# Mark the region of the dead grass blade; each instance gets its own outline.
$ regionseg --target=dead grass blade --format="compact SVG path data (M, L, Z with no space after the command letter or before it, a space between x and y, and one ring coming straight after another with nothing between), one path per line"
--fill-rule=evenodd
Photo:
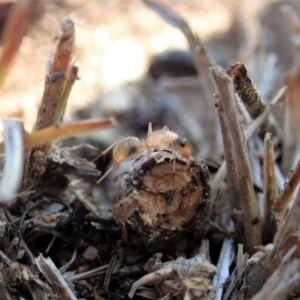
M0 183L0 204L7 206L11 205L16 197L19 187L20 187L23 173L23 149L22 128L20 122L13 120L7 119L3 121L4 125L3 135L5 146L4 150L5 154L4 167L2 171L2 175Z
M234 207L242 208L245 236L245 250L250 254L254 253L254 247L261 244L261 220L255 195L251 174L248 151L244 134L238 115L232 80L226 73L219 68L210 68L219 90L220 96L216 95L216 102L221 128L223 139L227 171L228 183Z
M30 149L44 144L49 143L55 140L60 140L81 135L90 133L94 131L101 130L112 126L116 124L115 120L112 118L104 118L104 119L85 121L78 122L69 124L62 124L64 125L50 127L42 130L36 131L32 133L27 135L23 137L24 145L24 149ZM3 153L5 143L4 145L3 141L0 145L0 153Z

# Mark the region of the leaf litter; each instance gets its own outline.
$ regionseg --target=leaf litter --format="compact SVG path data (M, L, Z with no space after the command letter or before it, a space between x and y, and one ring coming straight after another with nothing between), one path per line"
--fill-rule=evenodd
M196 72L195 78L186 78L184 82L172 77L145 79L146 84L162 90L177 89L179 94L185 89L195 86L201 90L197 96L216 108L211 140L199 140L195 149L192 145L197 134L191 135L191 141L177 133L176 121L161 125L162 129L150 130L136 150L136 143L121 144L120 140L103 152L101 159L92 161L74 155L75 151L94 153L92 147L83 147L76 142L70 147L64 147L55 141L119 125L113 118L80 121L69 124L62 123L66 105L72 98L72 88L78 78L79 68L72 62L75 39L75 26L71 19L64 20L55 36L56 48L48 66L42 100L33 131L25 134L20 123L14 120L4 120L4 141L0 144L2 154L0 192L0 294L3 299L246 299L286 299L299 297L299 207L300 195L298 191L300 170L297 146L299 135L297 112L299 71L299 50L295 51L293 67L282 84L264 87L262 94L251 77L251 67L261 52L268 58L269 52L259 49L259 42L243 63L234 61L223 69L212 59L205 42L200 39L183 17L172 9L172 5L152 0L143 0L146 5L186 37ZM4 82L12 59L16 54L21 40L34 17L25 13L33 2L28 0L13 6L14 13L4 29L4 47L0 61L0 82ZM300 25L299 18L290 6L285 6L282 13L290 17L290 28L296 50ZM102 179L96 166L107 165L112 153L114 163ZM279 106L291 111L291 118L277 119L275 111ZM15 30L13 22L23 24L17 41L12 41ZM215 149L214 155L202 156L208 149ZM198 148L202 142L208 144L204 153ZM127 117L116 116L122 126ZM267 72L263 65L255 65L262 73ZM187 130L197 120L185 124ZM10 52L11 56L6 61L2 58ZM148 142L155 133L155 143ZM288 167L294 169L289 175L286 171ZM271 74L277 79L282 74ZM186 115L190 109L181 109Z

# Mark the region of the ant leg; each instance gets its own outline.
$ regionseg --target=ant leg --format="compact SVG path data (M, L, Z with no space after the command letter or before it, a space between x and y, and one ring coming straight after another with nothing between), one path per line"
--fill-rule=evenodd
M105 150L99 154L96 158L91 161L93 163L99 159L100 157L104 155L114 147L119 140L118 140L111 145Z
M91 195L92 192L95 187L103 181L112 170L117 164L114 163L106 172L101 178L100 176L100 179L96 181L96 183L91 187L89 191L84 197L81 201L87 200L85 199L90 195Z
M174 158L174 154L169 153L163 150L158 150L158 152L161 156L166 157L171 159Z
M95 186L100 184L107 176L117 164L114 163L105 173L104 175L100 177L100 179L96 181Z
M151 133L152 135L153 130L152 129L152 122L149 122L148 127L148 137Z

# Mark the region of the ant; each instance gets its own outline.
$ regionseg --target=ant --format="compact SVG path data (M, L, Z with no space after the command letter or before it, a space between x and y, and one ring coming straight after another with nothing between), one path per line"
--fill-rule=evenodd
M166 152L163 152L163 150L171 146L174 152L185 158L189 162L192 156L193 151L192 147L190 143L186 138L180 137L174 132L170 131L168 127L166 126L159 130L153 131L152 128L152 123L149 123L148 128L148 134L146 140L141 140L136 137L131 136L118 140L97 156L92 162L94 162L113 148L112 156L114 163L98 181L96 181L96 185L100 184L100 183L111 171L114 167L120 163L133 159L142 155L145 150L150 158L150 155L155 149L164 156L168 156ZM175 168L175 159L174 161L174 170ZM177 157L173 155L172 158Z

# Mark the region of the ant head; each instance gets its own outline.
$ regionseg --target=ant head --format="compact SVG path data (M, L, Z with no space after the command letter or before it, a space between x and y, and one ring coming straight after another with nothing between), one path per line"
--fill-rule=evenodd
M177 140L178 147L179 146L183 148L187 146L189 142L186 138L181 137L180 136Z
M191 145L189 141L185 138L184 137L180 137L176 139L175 144L176 149L179 153L179 154L185 158L189 161L191 158L193 150Z

